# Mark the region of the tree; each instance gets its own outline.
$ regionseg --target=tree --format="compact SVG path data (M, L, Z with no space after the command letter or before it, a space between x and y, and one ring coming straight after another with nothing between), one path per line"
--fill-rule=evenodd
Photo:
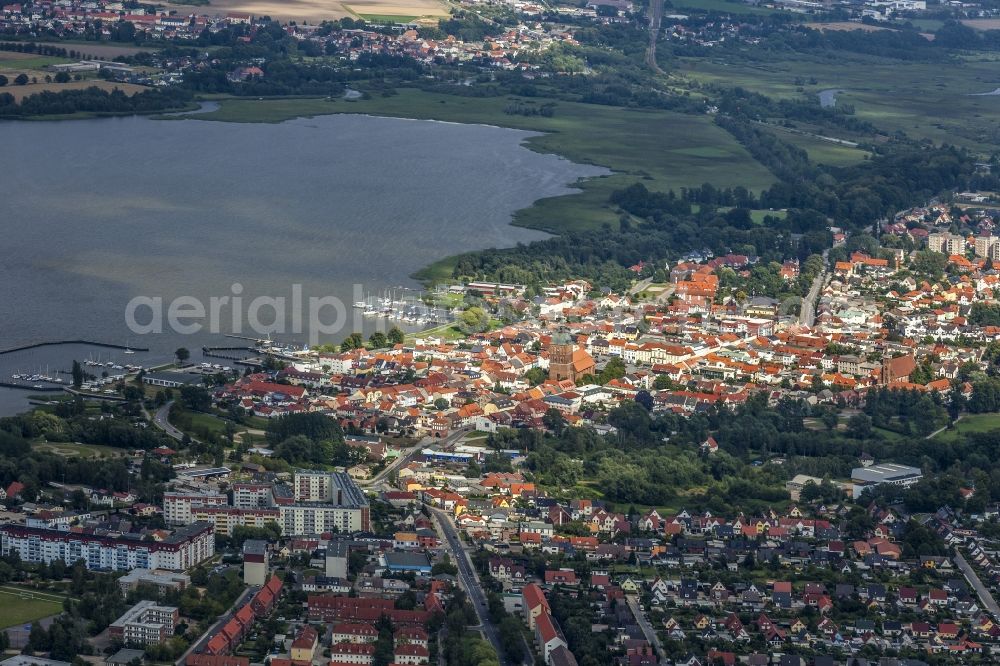
M6 76L2 75L0 75L0 87L4 87L8 84L9 80Z
M84 378L84 372L80 363L75 359L72 364L72 381L73 387L79 389L82 385Z
M836 429L839 421L839 414L835 408L829 407L831 408L824 409L821 416L821 420L827 429L831 431Z
M544 382L548 376L547 372L543 369L538 367L534 367L527 371L524 376L525 380L532 386L538 385Z
M57 83L68 83L71 79L70 75L66 72L57 72L53 80Z
M489 328L490 318L488 313L480 307L475 306L469 308L461 313L458 317L457 323L460 330L467 335L486 331Z
M299 414L291 414L281 418L270 420L266 427L266 436L269 443L276 444L296 435L301 435L314 442L327 440L337 442L343 442L343 433L336 421L326 415L315 412Z
M911 268L916 272L936 277L941 275L947 267L948 261L947 256L942 253L925 250L916 252L911 263Z
M184 364L190 357L190 353L188 349L184 347L179 347L175 352L175 356L177 360L180 364Z
M434 564L431 571L432 575L448 574L454 576L458 574L458 569L456 565L452 563L449 556L445 554L442 560Z
M388 340L386 335L380 331L375 331L369 338L369 347L373 349L380 349L385 348L388 344Z
M20 73L14 80L14 84L21 86L25 85L30 81L26 74Z
M870 417L862 412L851 416L847 425L847 429L850 436L856 439L868 439L872 434L872 422Z
M354 332L347 336L341 344L341 351L350 351L361 348L364 344L363 338L360 333Z
M387 337L389 342L393 345L397 345L403 343L405 339L405 335L403 331L396 326L392 326L388 332Z
M448 400L442 397L443 398L436 398L433 404L438 411L442 411L448 408L450 404Z
M206 388L202 386L192 385L182 385L180 388L180 400L182 405L187 408L192 410L205 412L211 409L212 401L211 396Z
M554 408L549 408L543 416L543 422L546 427L558 435L560 434L567 424L562 412Z

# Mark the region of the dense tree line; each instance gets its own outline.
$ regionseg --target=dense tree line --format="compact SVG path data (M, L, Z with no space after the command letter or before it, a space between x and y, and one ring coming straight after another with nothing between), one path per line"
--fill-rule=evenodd
M189 91L177 88L151 89L129 96L119 89L109 91L94 86L84 89L63 90L58 92L44 91L27 96L18 103L10 93L0 93L0 117L18 117L48 115L66 115L77 113L118 114L149 113L181 108L190 103L192 97Z

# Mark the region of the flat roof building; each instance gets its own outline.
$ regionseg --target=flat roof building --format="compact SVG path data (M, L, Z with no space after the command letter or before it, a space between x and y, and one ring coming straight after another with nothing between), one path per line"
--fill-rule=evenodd
M139 602L110 625L108 629L109 635L122 640L124 644L142 646L161 643L172 635L179 619L179 612L176 607L159 605L152 601L145 600Z
M885 484L907 487L914 485L922 478L922 472L919 468L891 463L885 463L871 466L854 468L851 476L853 484L853 498L858 498L866 489Z
M167 571L156 571L141 568L131 571L117 580L124 596L141 585L155 586L162 593L168 590L183 590L190 585L190 577L183 573Z

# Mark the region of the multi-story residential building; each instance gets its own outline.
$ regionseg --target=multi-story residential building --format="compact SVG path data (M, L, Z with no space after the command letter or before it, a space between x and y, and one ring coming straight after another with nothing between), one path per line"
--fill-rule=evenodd
M217 506L227 506L229 502L226 495L215 493L185 493L169 492L164 494L163 505L165 523L172 525L187 525L196 520L192 512L194 508Z
M272 488L272 484L244 483L237 483L232 486L233 498L232 503L234 507L244 509L272 507L274 503Z
M966 240L963 236L947 233L940 233L928 235L928 249L935 252L939 252L950 255L964 255L966 248Z
M283 534L313 534L331 531L348 532L366 531L370 529L369 501L363 492L348 474L339 472L296 470L293 483L296 503L291 505L280 505L279 509Z
M330 502L332 495L332 476L331 472L321 471L296 470L294 474L294 498L296 502Z
M995 260L1000 259L1000 237L989 235L981 235L974 238L975 253L977 257L988 258Z
M162 569L174 571L186 570L211 557L215 551L214 529L212 523L196 522L177 530L164 539L147 541L132 535L105 535L36 528L10 524L0 526L0 551L4 555L15 553L24 561L50 563L59 559L70 564L82 559L89 570L129 571L135 569Z
M229 536L234 528L238 526L260 528L270 523L281 524L281 516L279 510L275 508L239 508L227 506L205 506L201 507L194 507L191 511L193 520L211 522L214 526L217 534Z
M127 645L143 646L160 643L173 635L175 627L179 619L179 612L176 607L168 606L161 606L152 601L145 600L139 602L109 626L108 632L111 637L120 639Z
M283 534L316 534L333 531L344 533L366 531L370 529L369 509L367 505L342 507L327 505L296 505L279 507Z

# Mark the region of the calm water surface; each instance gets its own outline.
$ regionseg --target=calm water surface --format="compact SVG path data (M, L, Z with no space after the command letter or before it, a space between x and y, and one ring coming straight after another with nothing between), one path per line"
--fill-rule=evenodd
M168 359L175 347L225 343L221 336L161 334L136 337L125 325L125 305L135 296L161 297L165 305L178 296L231 296L233 283L242 284L244 303L260 295L291 298L292 284L302 284L303 297L335 295L351 306L359 282L367 293L380 294L389 288L416 287L408 275L438 258L468 250L508 246L544 237L542 233L510 226L511 214L540 198L567 193L578 178L607 172L527 150L520 144L531 133L488 127L356 116L326 116L276 124L227 124L194 119L165 121L127 118L47 123L0 122L0 141L5 159L3 196L0 200L0 313L0 349L54 339L89 339L151 348L149 353L118 360L147 364ZM48 349L0 357L0 382L16 371L68 368L71 359L113 355L105 349ZM0 389L0 414L24 408L21 392ZM308 333L292 334L289 311L284 339L306 343Z

